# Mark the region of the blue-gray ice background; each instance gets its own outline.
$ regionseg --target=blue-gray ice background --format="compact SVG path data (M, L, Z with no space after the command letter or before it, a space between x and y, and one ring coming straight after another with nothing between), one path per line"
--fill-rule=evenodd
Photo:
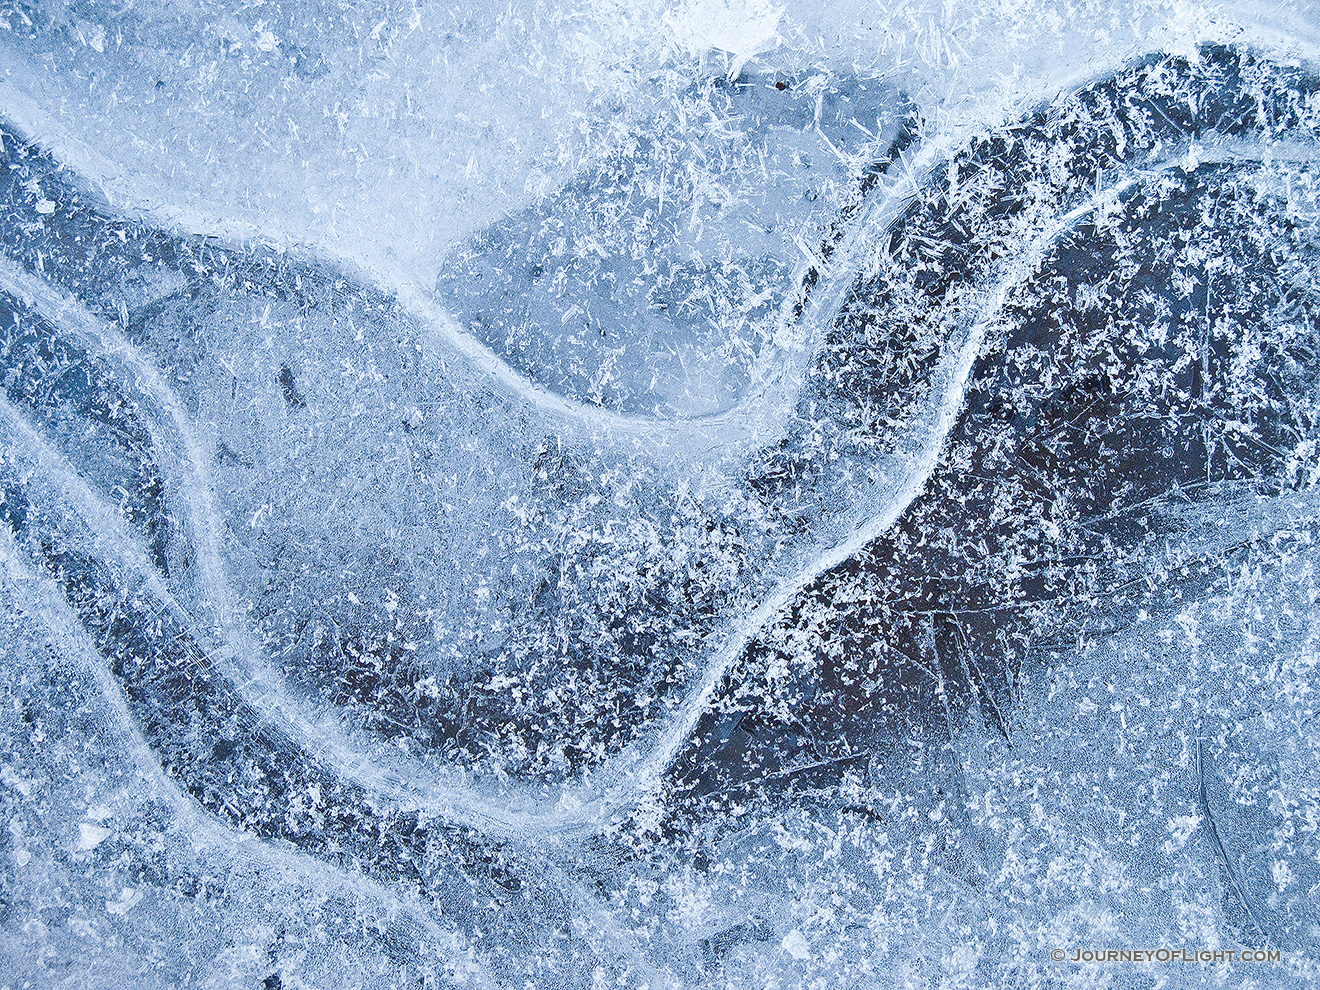
M1300 986L1320 976L1319 555L1320 519L1320 18L1304 4L613 2L579 4L0 3L0 663L0 987L699 987ZM1284 961L1243 966L1053 964L1051 948L1279 948Z

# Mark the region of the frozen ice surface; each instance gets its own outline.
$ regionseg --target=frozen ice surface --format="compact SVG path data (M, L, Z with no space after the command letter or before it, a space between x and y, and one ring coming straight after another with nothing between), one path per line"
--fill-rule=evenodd
M747 1L340 5L294 1L237 5L12 3L0 9L0 802L0 987L1301 987L1320 979L1320 586L1320 20L1305 6L1153 3L784 5ZM1265 961L1069 961L1077 950L1273 952Z
M678 94L657 118L637 122L638 130L581 178L479 235L440 274L440 295L480 339L534 381L580 401L659 418L710 416L751 401L795 359L776 338L784 311L801 304L799 288L816 246L801 239L832 221L843 191L852 185L849 165L904 138L907 108L899 93L879 83L816 74L716 76Z

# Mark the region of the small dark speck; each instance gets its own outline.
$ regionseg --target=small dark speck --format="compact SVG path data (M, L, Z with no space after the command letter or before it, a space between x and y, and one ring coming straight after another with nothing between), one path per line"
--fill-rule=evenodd
M529 267L528 272L529 276L534 280L541 278L544 273L544 267L538 263L534 263Z
M788 84L783 81L776 81L774 85L777 90L782 92L788 89Z
M219 441L217 448L217 457L220 462L228 461L239 464L246 468L250 469L254 466L251 460L238 454L223 441Z
M158 90L165 88L166 84L163 80L157 80L155 83L155 88Z
M277 973L272 973L264 979L262 986L263 990L281 990L282 984L280 977Z
M304 399L296 388L294 376L289 366L283 365L278 376L278 382L281 388L285 400L290 408L299 409L304 408L306 404Z

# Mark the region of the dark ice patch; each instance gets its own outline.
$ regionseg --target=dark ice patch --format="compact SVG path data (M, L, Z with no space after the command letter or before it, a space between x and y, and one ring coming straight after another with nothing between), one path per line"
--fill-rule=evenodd
M297 387L293 372L287 364L281 366L277 379L286 405L294 410L306 408L306 402Z
M1306 108L1318 84L1300 73L1222 49L1207 49L1198 63L1153 59L963 149L889 233L888 264L857 283L829 339L798 418L818 435L791 435L750 480L770 500L828 498L832 464L880 441L885 423L928 398L930 376L961 328L978 318L981 293L1023 243L1032 213L1063 214L1095 189L1102 174L1142 165L1147 177L1061 234L1026 280L1011 289L973 368L963 405L934 474L891 531L802 591L735 664L671 774L678 791L709 807L753 797L776 801L854 781L889 780L904 759L903 739L944 746L973 718L1011 744L1015 688L1023 666L1053 642L1125 627L1140 606L1155 610L1202 593L1240 562L1244 548L1209 541L1184 522L1185 507L1244 494L1265 498L1305 481L1298 459L1320 431L1320 302L1314 290L1315 233L1257 183L1265 168L1245 159L1158 169L1158 156L1193 139L1312 140Z

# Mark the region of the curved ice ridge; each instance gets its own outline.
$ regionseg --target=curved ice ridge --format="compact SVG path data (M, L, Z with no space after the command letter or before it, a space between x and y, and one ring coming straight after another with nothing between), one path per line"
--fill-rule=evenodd
M473 958L470 941L459 929L438 926L424 901L412 894L394 892L365 872L351 873L307 853L292 851L282 854L262 840L214 822L164 769L125 701L124 690L52 578L38 574L17 549L8 527L0 527L0 567L7 581L42 624L62 657L71 658L91 677L109 707L127 749L152 791L170 804L194 833L214 846L237 846L276 865L283 865L328 885L366 893L394 911L403 911L418 921L436 945L450 945L454 957L465 960L464 972L484 985L498 985L482 969L466 963ZM137 577L152 597L188 627L190 617L165 584L114 509L104 503L8 400L0 397L0 421L11 439L11 457L28 462L39 478L52 484L63 505L71 508L89 530L88 539L99 560L110 565L123 584ZM362 775L363 760L349 766L313 746L315 735L303 740L293 733L285 711L276 712L250 696L252 681L236 681L230 680L260 717L296 740L308 755L375 796L389 796L401 810L421 809L493 835L518 834L507 821L450 804L419 804L414 793L374 785ZM632 934L619 924L597 898L557 864L543 843L534 845L557 890L571 896L577 916L611 939L617 950L626 953L631 968L650 977L654 986L667 985L642 954ZM207 660L217 662L216 652L208 652Z
M120 379L142 404L153 441L161 450L178 450L183 468L176 493L186 509L195 557L201 574L197 603L213 616L213 633L220 647L210 656L249 704L315 758L322 759L343 777L412 809L442 810L456 821L511 838L531 823L500 816L488 796L477 793L471 780L445 781L418 775L418 768L399 769L373 759L367 740L352 740L334 718L313 714L303 702L291 695L281 674L273 668L247 628L227 578L219 547L223 523L213 501L208 456L194 433L181 401L151 362L113 326L87 312L78 301L25 272L0 253L0 289L28 302L39 315L74 339L91 354L120 371ZM36 460L44 476L56 479L67 499L124 569L139 575L155 598L187 622L188 610L176 599L117 513L102 500L6 399L0 398L0 412L9 430L24 440L15 449Z
M281 253L303 254L314 264L335 268L393 298L399 307L431 329L451 355L511 399L524 402L553 426L580 440L607 441L677 466L708 465L727 457L743 457L781 436L810 363L833 314L828 302L814 302L821 295L836 302L849 287L853 255L867 237L894 220L905 203L919 192L930 168L942 158L944 146L934 141L906 163L898 179L882 181L866 198L867 206L847 227L827 262L818 256L800 263L792 282L803 289L785 295L771 351L782 360L758 359L753 380L760 382L730 410L706 416L673 419L619 413L595 404L569 399L530 380L460 325L432 293L403 271L387 269L327 244L305 244L288 231L212 217L174 204L146 208L116 207L120 215L241 252L259 244ZM123 182L118 168L100 153L71 138L37 103L8 85L0 95L3 113L18 129L81 174L93 179L104 194ZM819 284L815 291L806 291L807 275L814 270Z
M754 610L735 626L732 635L721 645L694 690L683 703L670 726L659 735L653 748L644 757L620 758L625 766L613 773L626 776L635 801L654 792L727 673L753 639L801 593L824 574L851 558L893 526L923 488L937 465L946 440L958 418L975 361L1010 291L1028 278L1053 244L1077 223L1140 181L1130 177L1108 188L1066 214L1019 255L995 285L976 320L936 370L935 378L944 383L932 410L934 423L917 420L908 427L911 433L925 432L925 440L917 450L903 449L891 456L894 461L913 465L887 504L850 528L842 539L812 556Z
M616 413L594 404L574 401L535 384L466 330L411 275L326 242L311 243L296 233L263 223L210 214L171 201L164 191L153 189L147 199L129 192L135 186L118 164L68 131L54 114L12 80L0 92L0 114L97 187L117 212L187 236L196 236L239 249L258 243L279 252L300 251L353 275L397 299L402 307L432 326L450 352L515 399L521 399L553 423L588 432L594 439L616 440L664 458L680 458L687 463L706 463L717 454L745 454L780 434L820 336L820 326L793 330L793 296L786 298L780 320L783 352L791 358L788 373L766 373L765 387L744 399L733 409L712 416L673 420ZM1280 51L1292 50L1315 60L1320 40L1312 25L1283 9L1263 10L1252 4L1231 4L1223 9L1229 20L1198 25L1197 43L1216 41ZM814 267L836 287L828 295L835 300L848 290L849 265L841 263L862 239L894 216L896 206L918 192L930 166L946 154L955 141L949 136L925 146L905 168L903 177L880 203L872 205L825 267L810 260L794 273L795 285ZM1072 90L1104 76L1102 70L1086 69L1055 83L1057 92ZM819 319L829 319L829 306L816 307ZM1024 93L1021 110L1032 97Z
M979 309L979 317L936 371L935 400L905 427L902 438L880 472L896 480L890 498L844 528L845 534L825 547L799 553L800 562L752 612L735 621L668 724L606 762L581 784L564 786L550 802L543 788L503 782L494 793L464 774L449 780L388 753L384 762L372 756L369 742L345 733L343 725L292 696L247 630L227 580L219 546L223 523L213 503L209 460L180 401L158 370L117 328L90 314L80 303L0 256L0 288L22 299L96 357L114 366L146 409L152 440L162 450L177 450L183 476L174 483L186 511L200 577L197 602L214 616L214 634L222 645L213 657L247 702L309 754L348 780L410 808L421 808L508 839L530 841L581 832L652 795L726 673L757 633L819 576L848 559L892 526L926 483L961 408L971 369L1008 293L1029 276L1051 246L1075 224L1137 183L1185 162L1186 145L1161 162L1098 192L1055 222L999 272ZM118 516L62 460L7 401L0 406L10 430L20 435L45 476L57 480L70 502L121 565L142 578L154 596L182 619L187 615ZM814 303L820 323L837 311L839 297L852 287L852 266L842 260L858 250L864 235L887 227L916 188L936 151L928 147L920 167L910 170L859 225L831 269L838 273ZM1234 139L1199 152L1198 161L1258 161L1267 153L1274 159L1314 160L1310 146L1264 148Z
M111 717L110 731L119 739L151 796L169 805L178 831L185 832L195 847L221 848L272 869L294 873L318 885L366 897L380 904L389 915L402 913L425 932L435 946L447 946L452 962L462 961L462 977L483 988L497 986L463 934L454 927L439 925L429 907L414 896L395 890L363 874L351 874L310 855L291 849L276 849L265 841L219 825L162 769L150 744L144 739L125 700L124 693L53 580L35 572L15 546L12 534L0 525L0 575L22 607L41 624L51 645L93 681Z
M886 459L885 472L895 480L889 497L843 527L845 534L822 548L802 550L798 564L753 611L734 622L668 725L605 763L582 784L562 787L550 802L544 789L502 784L492 796L476 781L417 777L413 767L373 760L368 747L343 734L339 725L310 713L287 689L245 627L226 578L219 547L223 524L212 502L209 464L178 398L153 365L116 330L85 311L80 304L5 260L0 262L0 287L31 302L36 310L104 360L115 363L145 402L154 443L163 449L181 448L184 468L178 491L187 511L201 573L200 603L214 612L217 634L226 646L219 658L223 670L252 706L306 750L348 779L410 807L424 807L499 835L526 840L582 830L651 795L727 671L754 636L815 578L852 556L894 524L927 481L962 405L971 369L1008 293L1032 272L1052 244L1072 226L1143 177L1136 174L1096 194L1060 218L996 274L972 325L956 332L960 339L936 370L935 398L905 428L897 451ZM61 471L20 415L6 403L4 417L41 459L43 473L58 480L89 526L100 534L128 569L142 575L157 598L173 609L183 611L113 512L67 469ZM813 302L812 335L816 337L852 285L852 260L867 236L889 225L941 151L929 145L919 161L859 222L829 268L830 287ZM687 429L680 421L637 419L552 398L546 407L585 426L672 442L669 431ZM1267 147L1236 139L1197 152L1198 162L1297 158L1314 162L1310 145ZM543 393L490 353L487 372L506 381L518 397L535 404ZM765 440L738 425L737 413L704 420L707 427L730 430L750 445ZM797 397L805 360L779 381L787 396ZM1183 165L1187 145L1143 174ZM472 340L467 356L481 364L485 347ZM434 303L405 298L405 305L426 308ZM460 351L467 335L453 326ZM814 342L797 350L798 356L815 352Z
M961 413L971 372L1009 294L1031 276L1053 247L1079 223L1133 189L1150 182L1165 172L1185 166L1194 147L1187 143L1172 149L1172 154L1107 185L1059 218L1002 267L984 294L975 322L948 341L951 346L932 376L937 384L929 407L904 427L902 437L877 473L899 479L889 498L843 527L844 535L825 546L799 554L800 563L749 613L735 622L666 726L656 730L593 772L586 787L565 793L575 824L604 819L657 794L665 775L730 669L758 634L800 594L822 576L854 556L892 527L922 490L937 466L946 440ZM1312 144L1264 147L1255 142L1233 139L1195 152L1197 163L1255 163L1263 160L1313 162L1320 150Z

